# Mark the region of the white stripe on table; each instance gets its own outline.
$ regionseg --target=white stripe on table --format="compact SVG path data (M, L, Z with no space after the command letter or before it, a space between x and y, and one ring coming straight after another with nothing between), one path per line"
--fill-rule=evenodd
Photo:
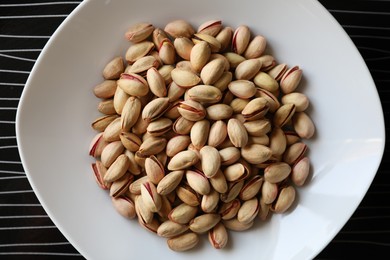
M346 10L332 9L328 9L329 12L334 13L349 13L358 14L362 14L385 15L390 15L390 12L382 12L378 11L378 12L373 11L369 11L353 10Z
M361 29L383 30L390 30L390 27L383 27L367 26L351 25L347 25L343 24L342 27L344 28Z
M55 5L72 4L79 4L83 1L65 1L61 2L51 2L35 3L31 3L13 4L0 4L0 7L16 7L33 6L51 5Z
M0 110L17 110L17 107L0 107ZM1 147L0 147L1 150L3 148Z
M0 120L0 124L15 124L15 121L6 121L2 120L1 122Z
M0 146L0 150L3 149L4 149L18 148L18 146L16 145L8 145L6 146ZM0 109L1 110L2 110L1 106Z
M39 255L56 256L81 256L80 254L72 253L63 253L45 252L0 252L0 255Z
M28 61L35 62L36 60L37 59L32 59L20 57L12 55L1 54L0 52L0 57L10 58L12 59L19 60Z
M39 52L43 50L41 49L3 49L5 50L0 50L0 53L18 52Z
M20 203L22 204L0 204L0 207L41 207L42 205L38 203L39 204L24 204Z
M10 176L6 177L0 177L0 180L4 180L17 179L24 179L28 177L26 176Z
M1 191L0 194L1 195L18 194L31 193L35 192L32 190L17 190L13 191Z
M15 174L25 175L25 172L19 171L12 171L4 170L0 170L0 173Z
M336 240L332 240L332 243L350 243L363 244L367 244L383 246L390 246L390 243L379 242L366 240L338 240L334 239Z
M65 18L69 15L67 14L54 14L50 15L30 15L12 16L0 16L0 19L29 19L34 18L32 19L39 18Z
M7 73L13 73L24 74L28 74L31 72L29 71L13 70L8 70L0 69L0 72Z
M50 38L51 36L34 35L12 35L4 34L0 34L0 37L5 38Z
M0 219L19 219L23 218L21 219L26 218L48 218L48 216L46 215L24 215L20 216L0 216Z
M56 229L58 228L54 225L49 225L51 226L17 226L11 227L13 226L9 227L0 227L0 231L9 230L22 230L29 229L27 230L36 229Z
M51 246L66 245L70 245L70 243L68 242L54 242L50 243L24 243L6 244L0 244L0 247L15 247L32 246Z
M0 82L0 85L7 86L20 86L24 87L25 85L25 83L12 83L4 82Z

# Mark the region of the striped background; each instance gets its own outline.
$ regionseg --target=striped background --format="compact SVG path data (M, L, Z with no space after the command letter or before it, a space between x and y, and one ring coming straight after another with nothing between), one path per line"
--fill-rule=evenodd
M15 133L15 117L19 99L28 76L40 52L54 31L67 16L81 1L10 0L0 0L0 7L0 259L84 259L80 255L55 227L37 200L24 172L17 149ZM390 258L390 188L388 146L386 145L384 158L377 174L366 196L350 220L328 246L318 255L316 259L330 259L349 258L356 256L374 258ZM386 119L390 112L389 88L387 87L390 82L390 1L338 1L322 0L321 2L340 23L355 43L366 62L375 81L382 103Z

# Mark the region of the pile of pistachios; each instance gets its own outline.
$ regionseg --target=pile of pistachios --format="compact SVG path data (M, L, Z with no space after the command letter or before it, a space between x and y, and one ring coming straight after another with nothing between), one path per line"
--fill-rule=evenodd
M183 20L176 20L166 24L164 29L156 27L149 23L139 23L130 27L124 34L129 46L124 56L116 57L108 62L102 71L103 81L92 89L100 101L97 107L102 115L92 122L92 128L98 132L92 142L88 153L95 158L92 167L98 185L109 192L115 209L124 217L137 220L142 227L166 239L170 250L183 251L196 247L200 235L206 233L213 248L221 249L227 245L229 232L246 230L252 227L255 221L266 221L271 215L292 211L298 187L304 185L310 172L310 164L304 139L312 138L316 128L306 111L309 105L308 96L298 92L303 71L298 67L277 62L271 54L267 54L267 42L265 36L253 34L248 26L241 25L234 29L217 20L208 21L202 24L195 30L193 25Z

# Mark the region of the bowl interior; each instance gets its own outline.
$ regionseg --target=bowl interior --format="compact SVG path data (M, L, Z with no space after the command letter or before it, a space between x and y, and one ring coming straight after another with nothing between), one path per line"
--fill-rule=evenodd
M30 182L42 204L54 222L80 253L89 259L103 259L148 258L181 259L184 255L169 251L165 240L141 228L137 222L124 219L115 211L107 194L96 185L91 168L92 159L88 155L88 147L95 133L89 125L99 115L96 109L98 100L92 93L93 87L102 81L101 72L105 64L113 57L124 54L130 44L124 40L124 33L129 26L139 21L148 21L161 28L172 19L186 19L196 27L206 20L221 19L224 25L234 27L243 24L249 25L253 34L261 34L267 38L268 46L267 53L273 55L279 63L286 63L290 66L299 65L305 73L301 89L311 100L309 113L317 127L316 138L307 142L312 166L312 177L308 184L298 190L298 202L293 211L282 215L274 215L269 222L255 224L254 228L242 233L231 231L229 247L225 250L213 250L204 238L199 248L184 254L187 259L236 259L244 257L248 259L293 259L312 258L322 250L347 221L365 194L375 174L382 156L384 145L384 131L383 114L374 83L361 57L349 38L337 23L318 2L306 0L244 1L163 1L151 0L135 1L120 0L114 1L84 1L64 22L49 41L37 62L25 87L17 114L17 136L22 161Z

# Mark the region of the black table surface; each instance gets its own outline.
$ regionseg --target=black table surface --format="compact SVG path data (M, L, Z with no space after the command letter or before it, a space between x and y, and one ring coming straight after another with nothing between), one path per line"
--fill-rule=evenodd
M61 23L82 1L34 0L0 0L0 7L0 259L84 259L59 231L47 215L37 199L28 181L19 157L15 131L15 117L20 97L29 74L38 56L48 40ZM350 219L325 249L315 259L362 259L390 258L390 188L388 143L386 142L385 150L382 162L372 184L363 200ZM389 91L390 75L390 1L345 1L320 0L322 4L337 20L352 39L365 61L373 77L381 100L386 122L386 134L388 130L387 122L390 111Z

